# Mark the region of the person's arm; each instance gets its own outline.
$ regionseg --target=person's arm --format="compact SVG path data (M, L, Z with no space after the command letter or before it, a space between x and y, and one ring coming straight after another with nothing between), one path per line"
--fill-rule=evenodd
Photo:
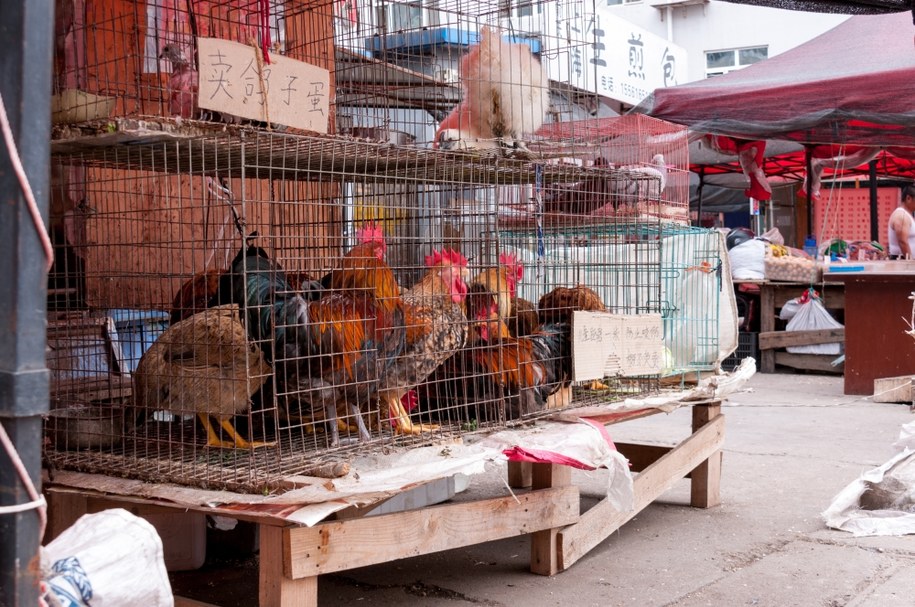
M900 249L901 258L912 258L912 252L909 245L908 239L911 223L904 214L898 213L893 220L893 228L896 234L898 244Z

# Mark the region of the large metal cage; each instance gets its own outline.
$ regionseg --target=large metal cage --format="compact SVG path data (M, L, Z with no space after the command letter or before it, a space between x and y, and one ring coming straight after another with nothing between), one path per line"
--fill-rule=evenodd
M714 367L717 361L717 295L721 254L717 234L687 227L686 130L642 116L605 117L551 79L541 83L551 110L532 132L502 131L472 138L458 120L458 139L447 139L440 128L462 100L480 92L455 70L487 40L532 68L561 42L544 28L535 36L505 25L547 21L551 3L533 5L530 15L484 3L445 2L413 12L414 4L381 3L371 9L372 20L353 22L337 2L253 2L151 2L146 5L107 0L83 5L58 33L57 89L84 106L57 116L52 151L52 235L57 257L49 278L48 364L52 374L52 411L48 418L45 457L51 466L141 479L249 492L282 491L297 474L332 474L335 463L358 452L457 440L464 434L524 424L562 409L655 392L663 375ZM325 133L194 109L188 117L175 110L175 62L157 57L166 44L180 45L190 57L202 37L224 38L257 47L256 57L288 56L329 70L331 90ZM660 315L664 361L648 373L590 383L574 382L572 316L574 311Z

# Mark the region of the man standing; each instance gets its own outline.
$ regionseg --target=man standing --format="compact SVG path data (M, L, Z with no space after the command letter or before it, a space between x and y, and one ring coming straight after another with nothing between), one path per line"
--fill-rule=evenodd
M900 206L893 211L889 219L888 228L889 259L915 259L915 220L913 220L913 212L915 212L915 185L908 185L902 191L902 201Z

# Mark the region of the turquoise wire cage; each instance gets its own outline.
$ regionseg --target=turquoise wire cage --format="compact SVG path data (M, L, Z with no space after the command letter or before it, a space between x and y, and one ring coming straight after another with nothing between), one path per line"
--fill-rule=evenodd
M587 286L598 294L609 312L620 314L658 313L662 316L664 329L665 363L661 375L715 369L719 361L720 305L722 257L725 253L718 231L669 223L640 223L609 222L570 226L565 225L503 229L497 233L500 251L512 253L525 265L525 279L518 286L518 296L533 302L557 286Z

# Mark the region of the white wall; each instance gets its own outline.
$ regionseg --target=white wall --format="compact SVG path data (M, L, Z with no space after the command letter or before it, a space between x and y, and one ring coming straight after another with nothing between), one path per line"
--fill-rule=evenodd
M771 57L790 49L831 29L850 16L791 11L750 6L712 0L706 4L673 8L673 42L689 52L689 81L705 78L705 52L724 49L767 46ZM667 11L663 8L656 8L645 2L608 7L617 15L660 36L668 37Z

